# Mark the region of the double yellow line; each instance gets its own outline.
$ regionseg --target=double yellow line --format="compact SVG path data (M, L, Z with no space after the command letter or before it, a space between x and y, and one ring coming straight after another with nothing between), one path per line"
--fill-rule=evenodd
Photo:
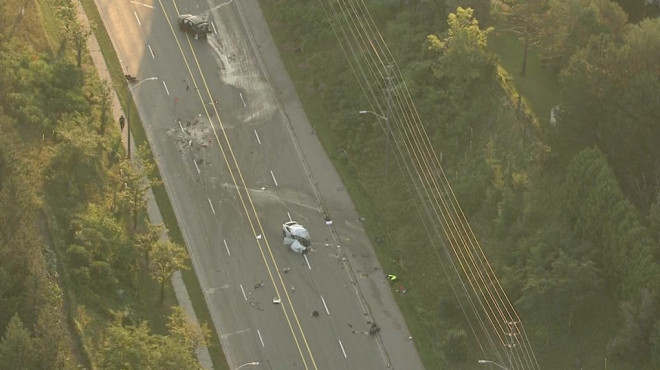
M283 292L298 330L313 369L318 369L314 358L297 315L293 306L285 284L281 275L267 238L236 159L215 103L213 109L226 144L226 148L222 145L219 135L211 121L213 121L202 96L197 81L189 64L180 42L163 5L162 0L158 0L181 54L205 113L211 125L212 130L239 196L243 209L246 214L269 276L278 297L282 297L280 290ZM310 368L293 325L291 318L283 301L281 306L295 343L306 370ZM191 43L189 35L185 34L191 54L195 62L196 67L199 72L204 89L212 101L213 98ZM266 257L266 252L270 257L275 271L276 279ZM178 16L179 12L176 2L171 0ZM282 290L278 286L276 280L279 280ZM258 239L256 235L262 235L263 239ZM237 180L235 173L239 176L240 184ZM265 253L262 240L265 245ZM243 196L242 190L246 193Z

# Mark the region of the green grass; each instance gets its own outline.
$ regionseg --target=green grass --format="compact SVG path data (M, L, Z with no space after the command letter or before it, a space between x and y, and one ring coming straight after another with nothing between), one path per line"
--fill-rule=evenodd
M42 26L53 53L57 53L58 50L62 41L60 23L58 19L56 6L51 1L45 0L38 0L38 7L41 14Z
M308 62L305 53L293 52L281 47L280 52L285 66L299 93L307 115L318 133L318 137L340 175L360 216L366 217L365 227L382 267L387 271L397 271L409 292L405 295L395 294L395 298L416 344L421 358L427 368L445 368L449 366L440 351L447 331L459 327L464 321L462 314L450 304L456 300L447 287L451 282L447 282L435 258L430 258L428 249L416 248L420 253L404 252L412 246L428 242L425 232L415 225L404 225L400 219L417 220L419 216L415 209L401 200L402 196L398 190L408 188L394 169L387 180L381 173L382 156L372 155L380 150L382 155L382 142L375 140L360 141L360 152L365 154L358 160L346 160L339 152L352 138L348 137L342 140L341 133L334 132L328 118L332 115L323 104L324 98L306 93L316 80L324 79L299 66ZM514 87L509 93L522 95L524 101L532 112L542 118L549 117L550 108L559 102L559 90L555 75L543 70L536 50L531 51L528 58L527 77L519 76L521 48L516 38L500 36L497 40L491 42L491 47L501 54L502 67L508 77L507 84ZM488 132L484 131L482 139L487 141L490 135L495 138L499 157L504 154L507 164L519 156L527 158L517 152L533 150L525 147L522 132L512 109L503 108L510 117L498 121L506 124L498 125ZM294 44L296 39L277 23L271 23L270 30L278 45ZM487 214L481 222L472 225L476 230L489 228L493 215ZM273 3L265 2L262 7L267 19L275 19ZM496 240L482 241L489 254L497 254ZM474 368L470 362L452 363L451 368ZM479 355L470 348L477 348L475 344L467 349L467 358L474 358ZM322 85L335 86L336 79L329 77ZM385 236L385 241L381 243L374 242L376 236ZM451 175L451 181L456 182L455 176ZM478 158L479 153L470 153Z
M111 41L104 27L103 22L93 0L82 0L83 7L90 21L97 26L94 31L110 73L113 83L112 87L117 93L125 111L128 112L126 104L128 96L124 74ZM199 322L207 323L212 333L209 351L215 369L229 369L227 362L221 347L218 335L215 329L198 280L190 265L191 270L183 272L183 278ZM168 230L170 238L177 243L184 245L184 241L166 190L156 169L150 176L151 180L161 184L153 187L152 189L164 223ZM137 147L145 143L149 145L134 102L131 100L129 104L130 114L132 118L131 133ZM157 327L163 324L155 323Z
M528 55L525 77L520 74L523 51L523 46L515 35L504 33L493 33L489 39L489 48L499 56L500 65L513 80L514 85L526 104L541 123L546 124L549 120L551 108L558 104L560 100L560 92L559 85L556 74L542 66L538 48L530 47Z
M280 53L284 64L300 96L307 116L317 132L317 136L337 171L360 216L365 218L364 226L379 261L385 271L396 271L402 278L402 282L410 291L405 295L394 295L397 301L423 362L427 368L439 369L447 367L438 357L433 342L440 334L429 329L429 322L420 319L420 307L434 306L435 298L423 292L434 291L437 287L438 279L425 279L420 272L416 278L403 272L401 248L415 241L400 242L400 235L410 235L409 231L400 229L407 226L391 222L392 218L417 219L418 215L412 208L400 205L401 198L399 189L405 189L406 185L394 161L390 165L390 172L387 179L384 175L385 160L383 155L384 141L378 136L383 134L378 128L365 142L360 142L363 155L358 159L347 159L342 152L350 143L336 139L338 135L328 122L328 116L322 101L319 97L301 93L313 84L315 77L309 75L309 71L298 67L305 62L303 54L280 49ZM281 27L271 24L270 30L278 45L284 45L290 38L288 32ZM374 189L374 182L388 182L390 186ZM272 10L268 3L263 3L262 8L268 20L268 12ZM445 326L445 322L442 318L438 321L433 318L435 327ZM429 276L435 276L438 270L425 270ZM384 236L384 241L380 243L375 242L377 236ZM377 191L380 195L367 194L371 190ZM355 121L361 120L356 113Z

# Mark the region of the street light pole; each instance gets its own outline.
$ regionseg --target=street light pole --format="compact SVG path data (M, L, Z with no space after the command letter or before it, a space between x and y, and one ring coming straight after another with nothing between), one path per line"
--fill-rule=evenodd
M131 156L131 134L130 123L131 121L130 116L131 108L130 101L133 100L132 90L142 83L148 81L155 80L159 79L156 77L149 77L138 82L134 85L127 84L128 95L127 99L131 99L127 103L127 115L126 119L127 129L127 138L128 158L130 162Z
M386 177L388 176L389 170L389 163L390 141L390 129L389 118L373 111L363 110L361 110L357 113L364 114L372 114L385 121L386 125Z
M241 368L245 366L253 365L257 365L261 364L257 361L253 361L255 362L251 362L243 364L236 368L235 370L239 370Z
M478 360L478 363L481 364L492 364L500 368L506 370L510 370L504 366L501 365L495 362L488 360Z

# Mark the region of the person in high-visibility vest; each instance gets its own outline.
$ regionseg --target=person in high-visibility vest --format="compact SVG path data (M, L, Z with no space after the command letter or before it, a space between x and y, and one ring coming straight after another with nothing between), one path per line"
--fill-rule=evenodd
M393 282L397 280L397 276L393 274L387 274L386 276L387 280L391 281L392 282Z

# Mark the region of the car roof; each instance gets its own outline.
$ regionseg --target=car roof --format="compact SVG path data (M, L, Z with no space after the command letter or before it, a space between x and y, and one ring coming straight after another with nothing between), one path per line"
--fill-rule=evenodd
M201 23L206 23L206 20L200 16L196 15L187 14L185 15L184 15L179 16L183 19L189 20L192 23L196 25L203 24Z

